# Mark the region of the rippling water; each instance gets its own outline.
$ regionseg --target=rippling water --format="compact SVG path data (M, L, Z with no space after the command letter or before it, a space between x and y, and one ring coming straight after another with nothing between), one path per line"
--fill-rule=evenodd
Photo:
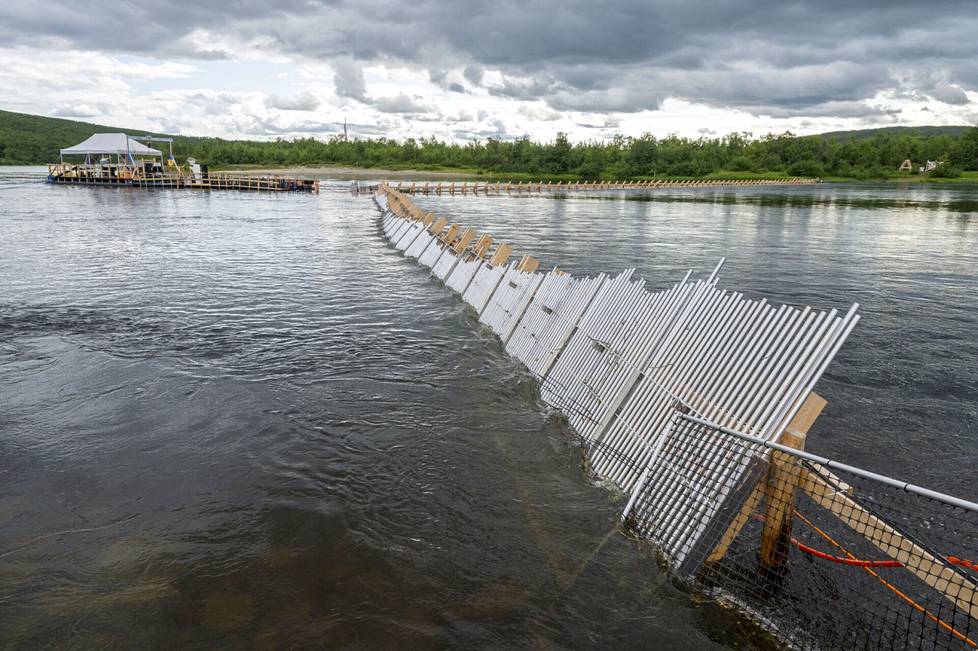
M380 240L373 203L328 190L319 196L272 196L55 187L30 182L16 169L0 173L0 533L0 646L18 648L411 647L482 646L707 648L746 639L738 623L673 587L646 546L616 532L617 497L586 479L573 435L536 400L533 382L453 296ZM486 226L549 263L584 272L636 266L657 288L675 280L688 265L703 271L727 254L723 285L785 301L842 307L854 299L864 304L864 320L820 388L831 403L811 438L813 448L974 497L976 441L978 238L972 191L821 188L656 196L656 200L428 198L426 204L461 221Z

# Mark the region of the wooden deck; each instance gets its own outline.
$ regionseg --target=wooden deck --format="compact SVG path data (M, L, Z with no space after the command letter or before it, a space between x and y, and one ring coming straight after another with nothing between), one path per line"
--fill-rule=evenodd
M263 192L319 192L319 180L272 176L251 176L240 174L209 173L197 176L182 174L177 175L143 176L124 166L106 165L49 165L47 180L51 183L70 185L103 186L121 186L162 189L221 190Z

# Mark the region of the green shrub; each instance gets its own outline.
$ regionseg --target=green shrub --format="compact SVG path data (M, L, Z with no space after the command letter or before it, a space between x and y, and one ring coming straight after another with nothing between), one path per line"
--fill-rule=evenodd
M805 159L794 163L789 166L787 170L790 176L803 177L820 177L824 175L824 171L821 165L816 161L812 159Z
M962 176L962 170L961 170L946 163L942 163L930 172L930 176L933 178L957 178Z

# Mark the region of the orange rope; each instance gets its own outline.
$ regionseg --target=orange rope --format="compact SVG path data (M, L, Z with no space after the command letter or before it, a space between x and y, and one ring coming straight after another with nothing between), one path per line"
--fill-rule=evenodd
M809 546L793 537L789 541L803 552L818 558L843 565L859 567L906 567L901 561L889 559L881 560L866 560L853 557L843 557L835 556ZM978 571L978 563L952 555L943 557L949 564L966 568L973 571ZM764 515L754 512L751 516L761 522L765 521ZM801 516L795 511L797 515Z
M801 542L794 538L791 538L791 543L795 545L800 551L820 559L844 565L858 567L903 567L903 563L896 560L866 560L834 556L811 547Z
M866 566L861 566L864 570L874 577L881 583L914 608L958 638L973 647L978 647L977 643L955 629L950 625L929 612L925 608L884 579L876 572ZM855 556L796 510L794 510L794 514L831 544L839 549L850 559L857 560Z

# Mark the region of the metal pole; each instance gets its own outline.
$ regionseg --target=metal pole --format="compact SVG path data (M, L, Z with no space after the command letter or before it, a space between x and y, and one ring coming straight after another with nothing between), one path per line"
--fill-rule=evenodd
M938 501L967 510L978 513L978 503L973 502L935 491L913 484L899 480L804 451L797 450L793 448L716 424L711 421L690 415L683 415L679 417L696 424L714 429L720 432L752 443L761 445L769 449L788 453L810 462L835 470L839 470L863 478L868 479L929 499Z

